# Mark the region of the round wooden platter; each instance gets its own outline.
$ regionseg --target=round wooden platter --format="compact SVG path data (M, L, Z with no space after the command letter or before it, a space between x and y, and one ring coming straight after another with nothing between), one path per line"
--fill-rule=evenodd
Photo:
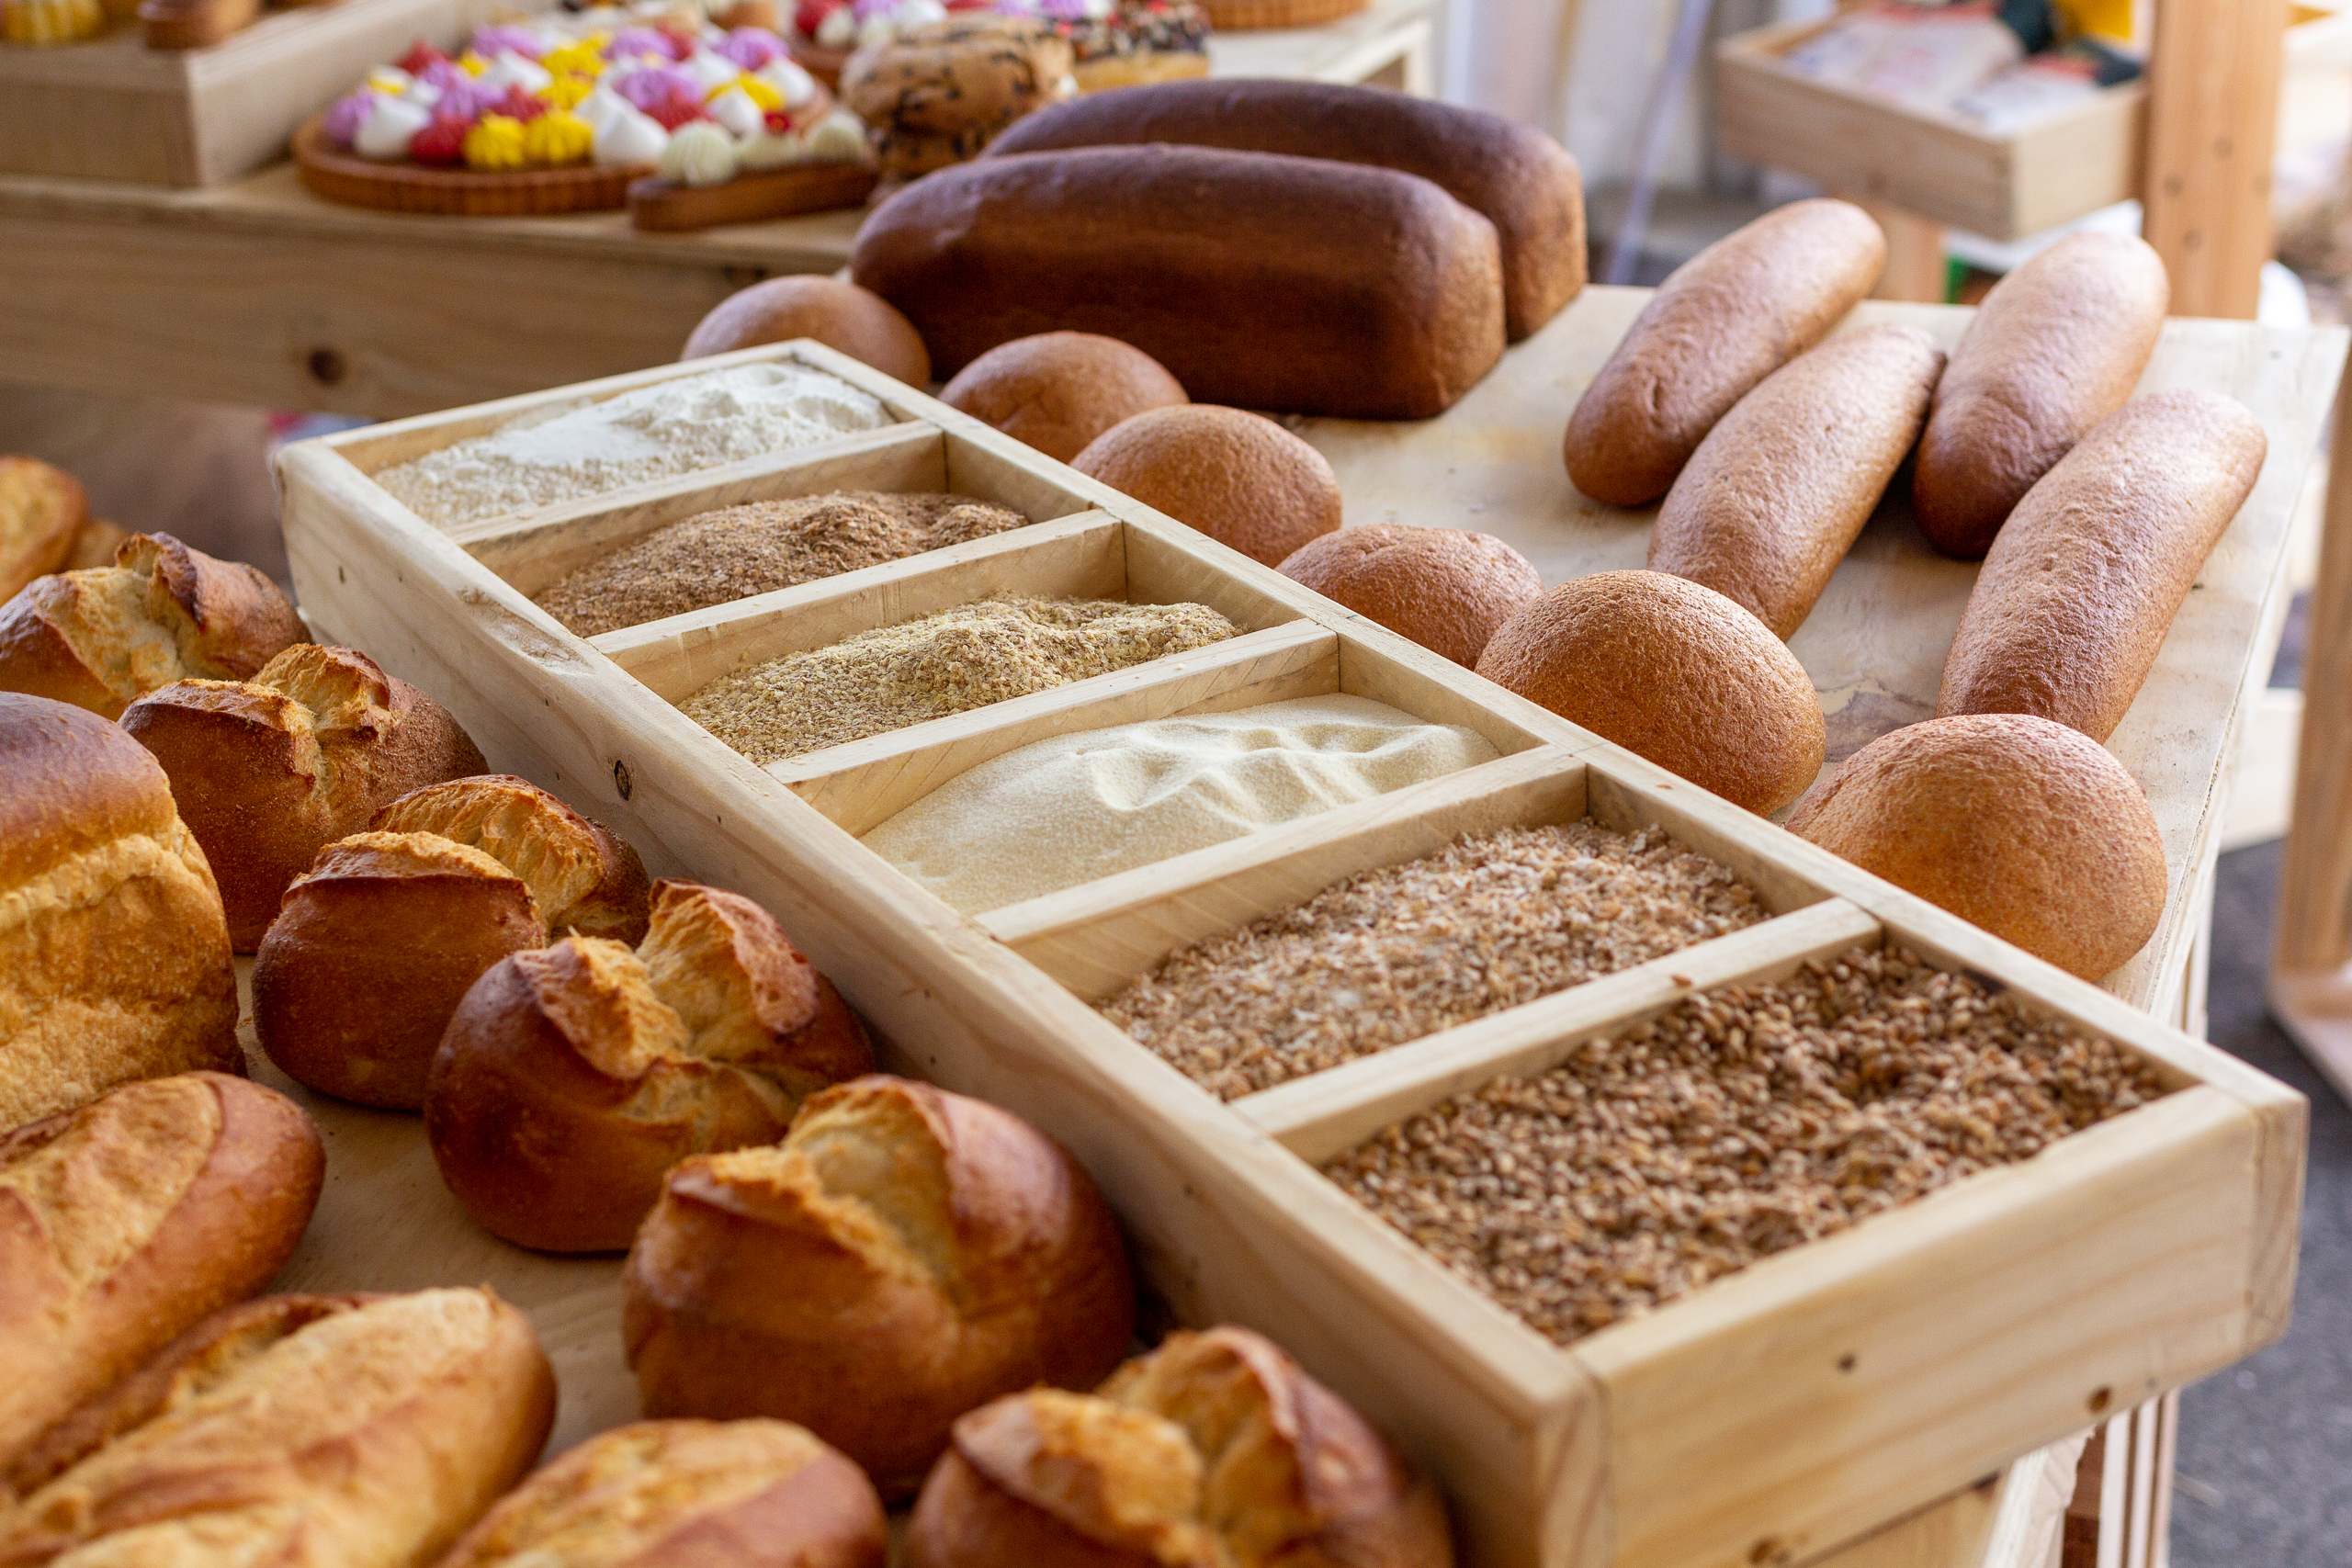
M654 172L650 164L488 173L379 163L336 148L326 138L322 113L299 128L291 142L302 183L316 196L345 204L392 211L459 216L539 216L620 209L628 204L629 184Z
M1231 31L1296 28L1322 25L1343 18L1368 7L1372 0L1203 0L1213 30Z
M650 231L682 231L860 206L867 200L880 176L873 164L855 161L786 166L773 170L741 174L718 186L695 187L655 177L639 179L628 187L628 204L635 228Z

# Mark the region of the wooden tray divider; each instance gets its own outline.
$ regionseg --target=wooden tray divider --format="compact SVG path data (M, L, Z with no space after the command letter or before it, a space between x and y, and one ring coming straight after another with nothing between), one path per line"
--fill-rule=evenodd
M1099 499L1037 469L1036 465L1014 460L953 430L943 432L945 466L944 490L996 502L1038 521L1098 507Z

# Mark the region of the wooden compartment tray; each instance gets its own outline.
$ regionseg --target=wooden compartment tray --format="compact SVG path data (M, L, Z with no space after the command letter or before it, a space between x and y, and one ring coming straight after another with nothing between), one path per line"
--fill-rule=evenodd
M449 705L497 766L526 773L627 832L656 873L698 874L759 898L887 1038L892 1065L1031 1116L1088 1164L1124 1218L1149 1281L1184 1322L1242 1321L1271 1334L1401 1438L1447 1488L1471 1563L1549 1568L1791 1562L1815 1556L1972 1483L2008 1460L2243 1356L2282 1331L2291 1288L2305 1121L2300 1096L2219 1053L1360 618L1140 504L822 346L801 341L305 442L279 455L288 547L305 613ZM1356 1205L1313 1165L1394 1120L1500 1074L1534 1070L1708 987L1784 975L1808 958L1894 942L2141 1053L2173 1092L2048 1149L1764 1262L1559 1348ZM1466 830L1589 816L1624 829L1655 823L1741 874L1773 913L1751 929L1272 1090L1223 1104L1116 1030L1088 1005L1172 950L1365 869L1422 855ZM1049 734L1340 690L1478 729L1498 760L1180 858L969 919L947 908L852 836L976 761ZM685 718L673 701L727 670L1002 590L1209 603L1242 629L1230 642L760 769ZM831 445L443 532L421 522L367 476L542 405L776 356L801 360L869 389L905 422ZM841 488L956 490L1019 508L1031 528L582 640L527 597L583 560L709 505ZM610 1262L556 1266L515 1256L548 1279L538 1321L571 1337L561 1442L632 1414L611 1315ZM380 1189L386 1204L447 1213L415 1137Z

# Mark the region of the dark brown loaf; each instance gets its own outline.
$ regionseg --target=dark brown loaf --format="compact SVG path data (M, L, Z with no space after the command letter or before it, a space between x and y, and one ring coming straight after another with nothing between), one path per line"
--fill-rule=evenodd
M1491 114L1384 89L1271 78L1167 83L1095 93L1040 110L1015 124L990 146L990 155L1114 144L1170 143L1331 160L1389 168L1429 180L1493 223L1498 235L1507 333L1513 342L1532 334L1578 293L1586 281L1586 238L1581 184L1576 162L1555 141L1531 127Z
M1647 566L1711 587L1746 607L1785 641L1803 624L1918 435L1944 355L1925 333L1908 325L1881 324L1836 336L1793 359L1749 391L1709 433L1669 491L1652 530Z
M1642 506L1664 495L1707 433L1752 387L1822 338L1873 287L1884 264L1886 241L1874 221L1851 203L1824 198L1795 202L1765 215L1704 250L1667 277L1580 399L1567 426L1563 448L1570 478L1583 494L1615 506Z
M291 1255L315 1204L324 1170L319 1133L299 1107L270 1089L215 1072L197 1072L128 1085L80 1108L36 1121L0 1139L0 1495L23 1490L22 1463L44 1430L129 1373L198 1320L266 1287Z
M1428 181L1391 170L1319 160L1197 148L1156 146L1093 148L991 158L942 171L909 186L866 219L852 255L854 276L909 315L931 349L935 370L950 376L989 347L1055 329L1093 332L1131 344L1159 361L1196 400L1249 408L1375 419L1423 418L1443 412L1494 366L1504 347L1499 256L1493 225Z
M2219 394L2182 389L2136 400L2097 427L2032 488L1995 540L1963 614L1943 671L1938 714L2025 713L2057 720L2104 742L2129 709L2196 577L2256 480L2267 448L2262 424L2245 406Z
M2154 350L2169 301L2168 278L2155 250L2135 236L2085 231L2065 238L2001 278L1989 292L1953 352L1937 392L1913 478L1914 512L1923 531L1939 550L1965 558L1981 558L2024 495L2082 436L2126 401Z

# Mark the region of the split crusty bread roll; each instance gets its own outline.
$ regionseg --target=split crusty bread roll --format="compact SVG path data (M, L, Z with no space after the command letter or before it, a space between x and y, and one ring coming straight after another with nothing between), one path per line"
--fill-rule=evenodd
M1711 245L1667 277L1582 395L1567 425L1563 449L1570 478L1583 494L1617 507L1643 506L1665 494L1708 432L1751 388L1825 336L1873 287L1885 263L1885 237L1867 213L1848 202L1818 197L1779 208Z
M1787 824L1792 831L2085 979L2100 979L2136 953L2156 929L2168 888L2164 846L2151 809L2133 777L2101 745L2072 728L2027 714L1984 714L1936 718L1888 733L1854 753L1801 804Z
M439 1289L404 1295L268 1296L213 1315L51 1432L17 1508L0 1517L0 1563L270 1564L275 1568L408 1568L431 1562L530 1467L553 1423L555 1380L527 1319L486 1289Z
M315 1205L324 1170L318 1131L300 1107L268 1089L218 1073L196 1072L124 1086L76 1110L58 1112L0 1138L0 1485L14 1490L14 1467L43 1430L131 1371L198 1320L266 1287L291 1255Z
M1187 403L1185 389L1156 360L1131 345L1094 333L1054 331L998 344L967 365L939 394L942 400L1059 461L1070 461L1094 439L1122 422L1149 410Z
M1321 452L1263 415L1211 404L1185 404L1143 412L1103 433L1070 461L1073 468L1266 565L1277 565L1311 539L1340 528L1343 501L1336 476Z
M83 709L39 697L0 692L0 1129L83 1103L122 1083L197 1069L242 1070L235 975L220 897L199 844L176 814L168 780L154 758L116 726Z
M382 807L368 830L331 843L292 885L259 947L253 974L254 1024L261 1047L283 1071L312 1089L367 1104L419 1109L432 1059L451 1017L476 978L507 954L545 946L557 931L635 942L645 934L650 888L636 852L608 830L519 777L486 775L427 786Z
M737 291L711 310L696 325L678 357L687 360L800 337L812 338L916 389L926 387L931 379L929 355L920 335L901 313L872 292L828 276L800 275L769 278Z
M1049 1138L1007 1111L909 1080L876 1075L823 1091L808 1100L782 1145L691 1157L673 1168L629 1255L624 1276L623 1340L649 1416L766 1416L797 1422L863 1465L887 1498L912 1495L958 1416L996 1396L1038 1383L1089 1387L1119 1362L1133 1327L1133 1288L1125 1249L1109 1209L1082 1168Z
M724 1423L690 1420L638 1422L600 1433L547 1464L496 1504L439 1562L439 1568L884 1568L888 1545L887 1520L877 1495L863 1472L838 1451L790 1423L756 1419Z
M936 371L951 376L992 346L1045 331L1074 330L1119 338L1158 359L1196 400L1244 408L1371 419L1416 419L1442 413L1498 363L1504 345L1500 262L1494 225L1429 181L1385 167L1208 148L1104 146L983 159L944 169L905 186L865 219L852 252L853 276L904 311L926 341Z
M2030 491L1996 539L1969 599L1943 669L1938 714L2025 713L2052 718L2104 742L2129 709L2196 577L2256 483L2267 452L2267 436L2256 416L2232 399L2201 390L2179 389L2136 400L2097 427Z
M363 829L379 807L424 785L487 771L482 754L447 710L356 650L304 643L284 649L248 682L183 679L140 698L123 710L120 725L162 761L183 818L203 848L221 892L232 942L238 952L252 952L276 915L285 890L328 842Z
M1348 608L1465 667L1474 667L1494 631L1544 591L1538 570L1507 542L1488 534L1392 524L1351 526L1311 540L1279 563L1282 573Z
M0 456L0 601L10 599L35 579L64 569L88 516L86 495L77 479L62 470L28 457Z
M522 1246L563 1252L625 1249L660 1195L663 1173L680 1158L782 1139L801 1102L815 1090L873 1071L872 1050L858 1019L763 909L741 896L687 882L656 883L649 932L640 947L581 936L502 959L475 982L450 1021L433 1062L424 1100L426 1132L445 1182L483 1228Z
M1713 426L1668 491L1651 534L1647 567L1702 583L1742 604L1785 641L1799 628L1870 517L1919 433L1945 356L1930 337L1915 327L1888 323L1840 333L1795 358L1763 380Z
M39 577L0 608L0 689L51 697L116 719L130 702L174 681L188 677L247 679L304 634L292 606L265 574L249 565L215 559L164 534L132 536L118 548L115 566Z
M1299 81L1242 78L1171 83L1088 95L1044 108L1016 123L990 145L988 156L1112 144L1184 144L1382 166L1429 180L1493 224L1498 235L1507 333L1515 342L1540 328L1582 289L1587 267L1584 209L1578 165L1562 146L1540 130L1499 116L1380 88Z
M1125 1364L1092 1395L1039 1388L1000 1399L962 1417L923 1488L907 1533L908 1568L1153 1568L1166 1563L1216 1563L1235 1568L1442 1568L1453 1560L1445 1511L1436 1493L1360 1414L1260 1334L1225 1325L1201 1333L1175 1332L1156 1350Z
M2155 250L2136 236L2085 231L2066 237L2002 277L1988 293L1955 348L1936 396L1913 475L1913 510L1922 530L1938 549L1962 558L1983 558L2007 517L2036 482L2086 434L2124 404L2154 352L2169 302L2168 276Z
M1803 666L1755 615L1712 588L1659 571L1614 571L1577 578L1536 598L1494 634L1476 665L1476 672L1750 811L1768 816L1797 798L1816 777L1826 755L1826 729L1817 694Z

